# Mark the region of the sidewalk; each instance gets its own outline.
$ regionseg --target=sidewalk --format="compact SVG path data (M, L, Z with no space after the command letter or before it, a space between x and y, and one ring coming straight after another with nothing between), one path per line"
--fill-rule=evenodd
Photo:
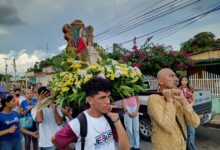
M210 127L219 128L220 130L220 114L215 114L212 120L206 124L204 125Z

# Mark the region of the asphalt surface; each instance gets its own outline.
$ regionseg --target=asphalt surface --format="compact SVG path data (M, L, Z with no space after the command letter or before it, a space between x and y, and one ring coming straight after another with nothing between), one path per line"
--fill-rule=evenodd
M220 129L216 128L206 127L201 126L203 127L199 127L196 131L196 142L197 150L220 150ZM144 141L141 141L141 150L151 150L152 148L152 143Z

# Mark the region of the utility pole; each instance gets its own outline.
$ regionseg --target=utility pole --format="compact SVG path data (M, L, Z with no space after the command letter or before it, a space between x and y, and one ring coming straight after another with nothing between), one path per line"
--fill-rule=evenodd
M131 49L136 50L137 50L137 46L136 37L134 37L133 44L133 48Z
M16 67L16 62L14 57L13 61L13 65L15 74L14 76L15 84L17 83L16 80L16 70L17 72Z
M5 69L6 81L7 83L7 69L8 67L7 60L10 59L5 57L4 59L5 61Z

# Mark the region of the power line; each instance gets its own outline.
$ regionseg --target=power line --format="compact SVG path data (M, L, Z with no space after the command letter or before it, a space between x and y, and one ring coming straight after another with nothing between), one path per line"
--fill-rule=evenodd
M136 7L130 8L126 11L121 13L120 15L111 17L112 18L107 21L97 26L99 27L104 26L111 22L112 21L116 22L115 21L116 18L120 18L124 15L126 14L126 15L130 12L132 11L130 10L134 10L142 6L144 6L148 3L150 2L148 1L143 1L145 2L138 5L134 6ZM158 4L163 1L165 0L160 0L160 2L157 2L150 6L146 8L144 8L145 10L152 7L153 6L157 5ZM102 18L105 17L106 14L103 14ZM139 11L142 12L143 12L143 10ZM130 3L125 3L128 4ZM125 7L124 5L123 7ZM127 6L126 8L128 8Z
M177 26L170 29L167 29L156 34L154 34L154 37L159 35L164 37L161 38L161 37L158 39L151 42L153 42L163 39L171 35L172 35L177 32L185 28L195 22L206 16L207 14L204 15L200 17L194 19L196 20L193 20L185 25L181 26ZM217 4L218 6L219 2L216 3L202 10L203 11L209 9L207 10L213 9L213 6L215 9ZM196 15L191 15L187 17L184 18L188 19L189 17L193 17Z
M102 35L111 31L120 27L122 27L127 24L129 24L129 23L134 21L147 15L152 13L165 7L170 5L171 4L172 4L177 1L176 0L172 1L161 6L154 9L150 11L145 12L147 13L141 14L139 16L131 17L131 19L127 20L126 18L126 20L122 22L117 25L115 25L107 29L106 29L100 33L96 35L95 34L95 38L96 38Z
M190 22L185 25L178 28L172 31L169 31L170 33L169 32L166 36L166 34L162 37L151 42L155 42L161 40L170 36L174 34L187 27L197 21L206 16L207 14L206 15L199 17L196 19Z
M178 25L180 25L187 22L191 21L192 22L188 23L188 25L182 27L185 27L191 24L205 16L209 14L210 13L214 12L220 9L220 5L218 5L218 6L210 10L200 14L184 20L168 26L155 30L149 33L147 33L136 38L136 39L140 39L147 36L160 32L165 30L169 30ZM121 43L118 45L121 45L132 42L134 40L132 39L129 40ZM111 46L110 48L112 48Z
M147 18L140 22L134 23L136 24L131 25L124 29L120 30L116 33L100 41L103 41L107 39L111 38L115 36L123 33L130 30L140 26L146 23L154 20L166 15L178 10L182 9L199 1L200 0L197 0L197 1L189 3L188 3L189 1L176 7L173 10L173 8L169 10L165 10L167 11L160 13L162 14L157 14L157 15L150 18Z
M112 26L99 33L96 35L95 34L95 38L96 38L102 35L111 31L112 30L124 25L127 25L125 24L132 22L130 21L134 21L134 20L139 18L143 16L144 14L141 13L144 11L140 11L140 12L133 16L129 16L128 18L124 19L124 21L119 22L119 23ZM148 9L153 7L161 3L163 0L162 1L153 3L153 4L146 8L145 9L145 10L149 10ZM149 13L151 12L149 11L148 11ZM115 16L114 20L116 18Z

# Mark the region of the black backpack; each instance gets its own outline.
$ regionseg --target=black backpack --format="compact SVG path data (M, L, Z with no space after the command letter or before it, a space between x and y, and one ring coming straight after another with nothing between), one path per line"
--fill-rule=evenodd
M80 131L81 141L80 139L81 143L81 150L84 150L85 144L85 139L87 135L87 128L88 128L87 124L87 120L84 112L81 112L77 117L79 121L80 125ZM105 114L104 115L104 116L108 122L111 128L112 131L112 133L115 128L114 124L110 118L110 117ZM73 142L77 142L77 138L76 141Z

